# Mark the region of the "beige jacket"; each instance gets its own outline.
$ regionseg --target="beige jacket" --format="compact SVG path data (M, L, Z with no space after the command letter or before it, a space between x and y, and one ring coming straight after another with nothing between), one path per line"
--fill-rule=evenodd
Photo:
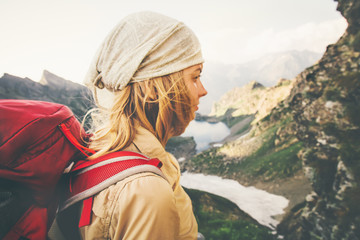
M168 181L153 173L140 173L129 177L107 188L95 196L92 211L92 217L91 224L80 229L81 235L83 239L125 239L148 240L197 239L197 235L198 227L193 212L191 200L180 185L180 169L176 160L170 153L166 152L164 148L161 144L150 132L143 128L139 128L133 143L125 150L129 151L140 152L152 158L158 158L163 164L161 169Z

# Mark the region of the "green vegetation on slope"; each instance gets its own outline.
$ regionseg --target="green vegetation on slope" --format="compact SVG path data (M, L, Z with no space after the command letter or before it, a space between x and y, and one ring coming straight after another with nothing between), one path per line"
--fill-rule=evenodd
M230 128L234 126L236 124L240 122L250 116L251 115L245 115L235 116L235 117L230 115L232 114L229 114L218 117L219 121L223 122L225 124ZM227 111L232 113L233 109L231 109Z
M287 147L277 151L274 145L275 137L275 132L270 132L267 141L265 141L261 147L253 154L240 163L240 167L244 171L246 175L257 178L257 177L261 177L267 180L272 180L276 178L284 178L293 176L297 171L301 169L301 161L298 160L297 154L302 148L302 142L297 142Z
M275 146L276 133L277 129L290 121L287 121L268 128L262 135L263 142L260 148L249 156L243 159L238 159L230 158L220 153L220 148L212 148L197 155L192 158L189 164L195 171L197 170L209 174L222 176L235 179L256 179L265 181L269 181L280 178L281 179L293 176L296 173L302 168L301 161L298 159L297 154L301 149L303 145L302 142L296 142L288 144L290 140L284 142L279 145Z
M224 198L212 194L190 189L185 189L192 200L195 214L199 227L199 231L205 236L206 240L238 240L242 239L251 240L265 239L272 240L277 238L272 234L270 229L258 223L248 215L242 211L232 202Z

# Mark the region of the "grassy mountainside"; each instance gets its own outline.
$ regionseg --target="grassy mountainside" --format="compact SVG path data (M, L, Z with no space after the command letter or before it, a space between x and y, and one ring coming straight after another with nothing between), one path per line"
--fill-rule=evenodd
M199 231L204 235L207 240L240 240L238 239L255 240L264 239L271 240L275 240L276 236L272 234L271 230L261 225L244 212L239 209L235 204L228 200L212 194L190 189L185 189L192 200L194 211L199 227Z
M302 168L302 163L298 156L299 151L303 148L303 143L296 138L294 131L294 123L290 113L285 117L277 118L269 114L267 117L256 123L248 133L237 139L226 143L221 147L209 149L195 156L190 160L182 164L183 171L195 172L219 176L236 180L243 185L248 186L254 186L266 190L275 194L283 195L290 200L289 207L290 208L304 201L305 197L311 190L310 183L304 175Z
M220 147L210 149L195 156L190 160L181 164L183 171L198 172L234 179L247 186L251 185L284 196L290 200L290 208L303 201L311 189L309 182L303 174L301 162L297 155L304 144L296 138L294 120L289 106L285 106L284 100L289 96L294 81L281 79L276 87L265 87L253 81L242 88L237 88L225 95L218 103L214 104L213 115L201 119L211 121L223 121L231 130L231 134Z
M170 139L169 140L166 145L165 149L176 157L176 159L184 161L184 160L189 159L196 154L196 143L193 137L185 137L177 136Z

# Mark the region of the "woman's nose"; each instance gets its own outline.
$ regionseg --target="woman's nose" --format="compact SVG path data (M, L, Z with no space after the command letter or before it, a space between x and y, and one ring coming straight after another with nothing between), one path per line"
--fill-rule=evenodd
M207 95L208 92L207 91L203 85L201 81L200 83L200 88L198 88L199 90L199 95L198 93L199 97L199 98L204 96Z

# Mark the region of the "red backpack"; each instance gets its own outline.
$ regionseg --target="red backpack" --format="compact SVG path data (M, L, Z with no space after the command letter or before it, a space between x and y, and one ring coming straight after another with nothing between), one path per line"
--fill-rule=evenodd
M85 140L88 136L69 108L60 104L46 102L25 100L0 100L0 239L46 239L48 231L54 219L59 206L60 196L66 196L61 199L60 211L84 199L84 208L79 225L85 225L90 222L92 198L93 195L129 175L140 172L149 171L162 175L160 170L161 162L156 159L150 159L138 153L128 152L120 152L107 155L91 161L83 160L90 153L95 153L90 149L86 148ZM71 166L73 162L74 164L70 173L64 174L65 169ZM59 187L59 181L64 184L65 188Z

